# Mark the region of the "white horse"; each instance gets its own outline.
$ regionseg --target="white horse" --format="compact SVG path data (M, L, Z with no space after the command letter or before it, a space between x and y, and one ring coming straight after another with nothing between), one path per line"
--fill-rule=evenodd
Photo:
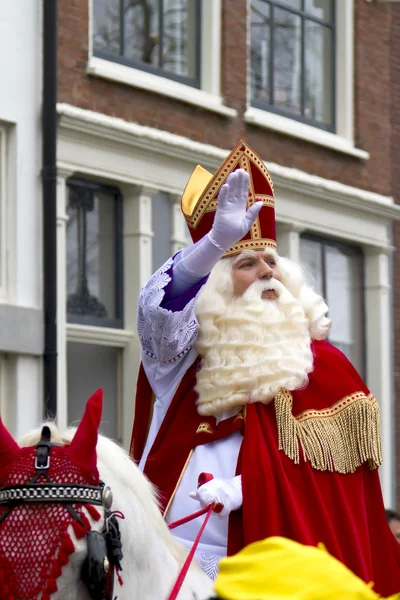
M94 426L87 417L89 405L95 395L88 402L84 417L77 430L71 429L60 435L55 426L51 425L51 441L60 443L72 449L78 437L85 440L84 445L90 444L90 438L97 440L97 466L101 481L111 487L113 496L112 511L120 511L126 518L118 520L121 534L123 556L121 574L123 585L115 578L113 598L120 600L167 600L187 554L186 550L172 537L166 524L160 514L154 489L127 454L119 445L107 438L97 434L96 416ZM91 600L88 591L80 576L82 565L87 554L87 537L78 540L71 525L67 529L75 548L57 581L57 590L47 595L53 600ZM193 562L188 572L178 597L179 600L202 600L212 595L212 582L203 572L197 563ZM104 521L104 510L102 506L96 506L101 518L96 522L84 508L82 511L88 519L92 530L101 531ZM20 446L35 446L40 438L40 429L25 436L20 442ZM85 455L87 461L87 448L74 447L75 456ZM2 523L0 523L0 566L3 547L2 542ZM0 487L5 485L1 478L1 430L0 433ZM87 431L88 423L91 430L96 429L95 434ZM1 581L0 576L0 598L2 598ZM33 598L43 598L48 597L38 595ZM81 428L87 428L82 431L77 435ZM100 402L97 394L96 403Z

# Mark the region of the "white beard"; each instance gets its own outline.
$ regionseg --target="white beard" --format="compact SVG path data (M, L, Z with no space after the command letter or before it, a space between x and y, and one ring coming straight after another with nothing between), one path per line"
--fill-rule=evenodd
M195 348L203 358L197 377L198 411L200 415L218 415L235 407L254 402L270 403L281 386L292 391L304 387L308 381L308 374L313 370L313 357L310 346L309 321L302 306L280 281L274 280L255 281L241 297L233 297L230 273L228 282L226 266L213 272L197 300L196 315L199 325L199 334ZM261 296L264 289L275 289L278 297L274 300L263 300Z

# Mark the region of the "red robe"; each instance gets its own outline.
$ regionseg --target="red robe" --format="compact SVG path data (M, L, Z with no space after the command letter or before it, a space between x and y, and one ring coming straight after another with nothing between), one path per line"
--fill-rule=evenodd
M356 371L342 353L327 342L313 342L314 368L306 388L291 393L281 389L271 404L247 404L243 413L217 425L214 417L199 417L195 406L196 394L194 387L199 360L187 371L172 401L147 459L144 472L160 491L163 508L167 508L191 450L197 445L213 441L241 428L244 436L236 472L242 474L243 508L230 514L227 554L233 554L250 543L271 536L283 536L313 546L322 541L330 552L367 583L374 582L374 590L385 596L400 592L400 547L387 525L377 468L381 460L381 447L379 425L379 410L375 400ZM151 411L151 389L142 369L138 383L137 405L131 447L134 458L139 461L144 447Z

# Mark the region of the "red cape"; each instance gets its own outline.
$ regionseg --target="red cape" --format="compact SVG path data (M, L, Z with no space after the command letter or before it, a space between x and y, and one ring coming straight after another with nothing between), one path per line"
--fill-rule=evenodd
M258 403L245 406L244 437L236 471L242 474L243 508L231 514L228 541L228 554L233 554L249 543L275 535L284 536L305 544L314 545L322 541L330 553L340 560L367 583L374 582L376 592L386 596L400 591L400 548L387 525L377 469L381 459L378 405L356 371L342 353L327 342L313 342L314 368L306 388L292 393L281 390L269 405ZM197 445L209 442L229 434L243 425L242 417L222 421L217 428L214 417L200 417L195 409L196 394L194 390L196 372L199 366L198 360L188 371L179 386L147 459L144 472L160 490L163 508L167 507L192 449ZM138 383L137 405L131 449L135 459L139 460L144 447L151 411L151 389L142 369Z

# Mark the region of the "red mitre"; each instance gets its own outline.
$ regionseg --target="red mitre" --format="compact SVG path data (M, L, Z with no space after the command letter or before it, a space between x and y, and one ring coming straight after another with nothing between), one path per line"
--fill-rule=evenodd
M249 232L225 253L223 257L235 255L246 249L262 250L268 247L276 249L276 234L273 183L264 163L258 154L242 140L240 140L221 165L214 176L201 167L197 165L187 184L182 197L181 206L194 244L210 231L213 223L217 206L219 190L226 181L230 173L239 168L246 170L250 177L247 204L247 208L258 201L263 201L263 206Z

